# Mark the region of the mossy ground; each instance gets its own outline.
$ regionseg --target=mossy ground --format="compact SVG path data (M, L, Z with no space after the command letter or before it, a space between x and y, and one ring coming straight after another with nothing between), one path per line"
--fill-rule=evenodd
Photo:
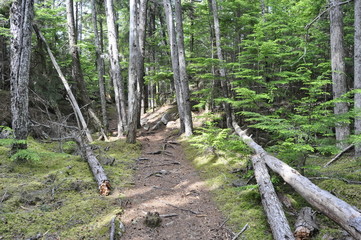
M272 239L272 235L261 202L261 198L256 184L254 180L246 184L254 171L249 171L250 157L251 152L245 147L241 141L238 141L239 149L234 148L235 141L233 137L225 136L223 140L223 144L213 148L211 152L207 150L218 137L213 134L201 133L189 141L183 141L183 145L188 158L200 172L202 177L206 180L211 188L219 207L229 219L227 223L230 228L235 232L240 231L247 222L250 226L242 235L242 239ZM329 191L359 209L361 209L361 185L357 184L348 184L340 179L344 178L350 180L357 181L361 181L361 160L346 156L326 169L322 166L330 159L319 156L314 156L308 159L305 171L305 175L311 177L329 177L332 179L314 180L312 181L322 188ZM295 211L299 211L302 207L309 206L307 202L298 194L276 174L270 173L277 192L281 192L290 200ZM323 236L328 235L337 238L342 236L343 230L322 214L318 212L317 216L320 232L312 239L321 240ZM286 214L292 230L297 217L288 209L286 209ZM232 183L236 181L245 183L243 187L234 187ZM236 173L231 172L235 169L241 169Z
M140 148L139 144L130 145L121 140L107 143L103 142L95 142L95 153L107 159L115 158L114 165L103 165L113 187L113 194L106 197L98 195L97 185L87 164L80 156L59 152L59 146L55 143L41 143L29 138L29 149L38 155L35 161L30 160L21 162L10 160L8 156L9 146L0 146L0 239L26 239L35 236L39 233L45 235L44 239L109 239L109 224L111 219L122 211L119 189L132 183L132 167L133 159L138 157L140 153ZM77 148L75 143L70 142L62 146L68 153Z

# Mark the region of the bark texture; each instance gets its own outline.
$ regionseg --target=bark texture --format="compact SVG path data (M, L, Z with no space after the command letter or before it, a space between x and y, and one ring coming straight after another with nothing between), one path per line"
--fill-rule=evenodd
M76 137L75 139L80 147L84 157L86 159L95 179L97 182L99 190L99 193L104 196L106 196L110 194L111 189L110 182L107 177L103 168L96 157L96 155L94 154L90 145L85 143L84 142L80 137Z
M343 44L343 21L342 6L339 4L341 0L330 0L331 7L330 10L330 35L331 57L331 61L333 89L333 98L335 99L339 98L347 92L347 86L345 68L345 62L344 60L345 52ZM338 121L335 126L336 138L338 142L338 147L342 148L346 148L346 143L343 142L350 134L349 124L342 121ZM336 102L334 108L334 114L337 116L348 112L348 104L345 102Z
M11 59L11 76L10 80L11 102L12 123L12 127L14 131L15 140L26 140L28 135L29 116L28 103L28 96L29 74L30 68L31 46L32 20L34 15L33 10L34 0L17 0L12 3L10 17L10 29L12 34L10 51ZM19 149L26 149L27 147L26 141L13 143L12 149L15 153Z
M106 17L107 21L108 31L109 50L110 66L110 71L114 89L116 106L117 110L118 120L118 136L122 136L124 131L127 124L125 100L124 82L121 76L121 70L119 60L119 52L117 44L117 34L115 22L115 17L112 0L105 0Z
M126 141L129 143L135 143L136 139L137 119L140 112L139 103L139 95L138 88L140 80L140 62L141 54L140 50L138 34L137 29L137 5L136 0L129 0L130 8L129 45L129 59L128 82L128 126L127 137Z
M108 126L108 122L106 106L105 82L104 77L105 73L105 69L104 60L102 57L102 46L100 36L98 32L98 20L97 15L96 0L92 0L91 2L92 10L92 19L94 31L95 50L96 54L96 64L98 73L99 91L100 98L101 102L102 120L103 125L106 132L107 132Z
M225 67L222 66L224 59L222 50L221 45L221 40L220 27L218 13L218 9L216 0L208 0L211 1L211 5L213 17L213 21L214 31L216 42L217 55L218 59L220 62L221 66L219 70L220 71L221 81L221 85L223 97L228 98L229 96L228 85ZM224 102L222 103L226 116L226 123L228 128L232 128L232 126L231 107L229 103Z
M354 20L355 31L354 42L354 89L360 91L361 91L361 0L354 0L354 15L355 13ZM361 134L361 92L356 92L354 98L354 105L356 113L355 122L354 124L355 128L355 134ZM355 143L355 157L361 157L361 143Z
M268 222L271 228L273 236L275 240L294 239L294 237L286 217L282 208L282 205L279 200L276 193L272 183L266 166L262 158L258 155L252 156L252 161L259 190L261 194L262 202L265 211L268 219Z
M175 9L174 13L176 26L175 27L177 35L176 40L177 38L177 43L179 63L180 86L182 94L181 97L183 98L184 106L184 132L187 137L193 134L193 127L191 107L190 98L188 76L186 69L185 49L184 44L183 21L182 17L182 13L181 0L175 0Z
M334 221L349 233L356 239L361 239L361 213L352 206L328 192L320 188L314 184L307 178L301 175L297 171L278 159L270 155L250 137L245 133L247 132L241 130L237 123L233 120L233 126L236 132L241 138L243 142L253 149L254 152L260 156L270 169L277 173L290 185L310 204Z
M295 224L295 230L294 234L296 238L296 240L304 240L311 239L314 234L319 230L317 225L316 223L316 219L315 214L310 207L305 207L300 210L298 217Z

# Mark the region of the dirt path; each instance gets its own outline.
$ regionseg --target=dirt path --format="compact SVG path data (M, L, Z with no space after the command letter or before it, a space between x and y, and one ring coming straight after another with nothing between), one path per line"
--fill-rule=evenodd
M171 136L171 131L166 128L152 134L138 138L142 143L142 155L137 164L135 176L135 186L129 189L125 190L125 211L121 218L126 227L126 231L122 239L131 240L189 240L193 239L200 240L202 239L207 240L214 239L225 240L230 239L228 232L221 225L225 220L212 201L205 183L201 180L196 171L185 157L181 146L177 141L175 136ZM148 212L158 212L161 216L162 221L159 227L152 228L145 225L144 222ZM162 215L175 215L166 217Z

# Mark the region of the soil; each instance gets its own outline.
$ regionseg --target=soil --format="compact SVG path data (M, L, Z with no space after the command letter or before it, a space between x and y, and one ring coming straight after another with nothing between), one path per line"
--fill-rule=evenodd
M121 217L126 230L122 239L133 240L192 240L190 239L205 240L215 239L224 240L231 239L231 232L224 226L226 221L212 200L211 195L205 182L201 180L199 174L185 157L182 147L178 141L173 128L168 128L164 127L153 132L144 131L138 139L142 144L142 156L138 159L134 179L134 186L123 191L125 198L124 204L125 210ZM162 222L156 219L156 224L145 224L150 216L158 215L158 212ZM168 124L172 126L178 125L173 122ZM152 119L149 115L147 119Z

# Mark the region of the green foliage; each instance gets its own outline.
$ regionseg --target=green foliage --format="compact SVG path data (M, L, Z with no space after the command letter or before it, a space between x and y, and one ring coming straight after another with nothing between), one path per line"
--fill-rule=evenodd
M237 152L241 152L246 151L247 148L245 146L235 135L231 135L230 129L221 129L215 126L214 123L208 122L208 124L204 127L199 128L195 130L195 134L189 141L195 146L201 149L206 150L213 149L222 152L226 152L230 151Z
M18 150L16 153L11 156L11 160L14 161L19 161L23 162L24 161L35 162L40 161L40 158L37 152L27 149L21 149L23 150Z

